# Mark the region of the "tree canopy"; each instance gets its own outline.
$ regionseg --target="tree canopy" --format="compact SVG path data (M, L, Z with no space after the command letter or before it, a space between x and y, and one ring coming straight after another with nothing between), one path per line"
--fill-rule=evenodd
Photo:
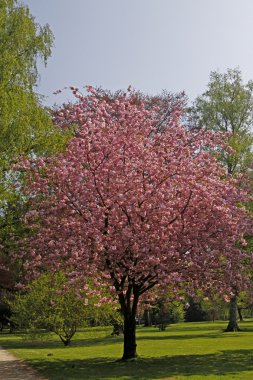
M221 137L210 131L189 131L179 124L180 111L176 107L165 122L163 113L163 129L157 128L161 120L156 108L147 110L143 102L132 102L131 93L112 100L101 99L91 87L91 95L84 97L75 92L78 100L70 112L59 111L58 122L62 125L74 123L80 126L77 134L68 144L66 152L51 158L23 162L22 167L28 171L27 195L31 197L32 209L26 216L27 221L36 233L26 242L23 258L30 273L47 268L58 270L67 267L74 277L97 276L107 279L118 296L124 318L125 341L124 346L124 359L136 356L135 333L135 319L139 297L157 284L173 284L174 289L183 281L193 291L197 286L208 287L220 287L225 275L235 282L243 279L243 272L238 269L243 254L235 244L243 238L247 220L244 209L237 207L241 194L232 179L228 177L210 149L222 143Z
M244 84L241 73L239 69L228 69L225 74L215 71L211 72L207 90L200 96L196 99L190 111L190 116L191 126L198 129L203 128L229 133L228 141L230 146L236 151L233 153L222 152L221 158L229 173L242 172L246 170L253 161L252 143L253 143L252 129L253 123L253 81Z
M39 156L53 153L61 149L65 145L66 135L52 124L50 114L41 104L41 97L36 91L36 86L39 78L37 66L39 58L45 63L51 54L51 50L53 42L53 35L48 25L42 26L36 23L27 6L16 0L1 0L0 5L0 244L1 248L0 259L1 267L7 263L6 256L13 247L14 242L24 231L21 221L22 214L25 208L25 199L21 197L18 184L21 176L11 169L11 165L19 160L20 156ZM10 278L14 277L10 272Z

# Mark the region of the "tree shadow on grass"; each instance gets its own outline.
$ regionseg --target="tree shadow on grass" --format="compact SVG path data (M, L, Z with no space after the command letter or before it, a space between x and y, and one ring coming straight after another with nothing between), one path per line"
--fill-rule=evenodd
M16 349L20 348L25 349L43 349L64 348L63 344L60 340L30 340L26 339L16 340L1 340L0 345L7 349ZM98 338L97 337L85 339L72 339L70 347L85 347L102 346L110 345L116 343L123 343L123 336L116 337L109 335L109 336Z
M190 334L173 335L167 334L169 335L161 335L160 337L158 332L156 336L152 335L138 336L137 338L137 342L141 340L155 340L153 341L160 340L189 340L201 338L202 339L216 339L227 338L228 334L223 331L221 331L216 333L200 334L194 334L190 335ZM233 332L232 331L231 336L235 338L240 338L243 333L243 331L240 332Z
M173 332L179 332L179 333L184 331L188 332L199 331L200 329L203 331L208 331L212 330L215 331L219 330L223 330L226 328L229 321L227 320L223 320L225 321L218 321L210 322L212 321L194 322L186 322L182 323L170 324L167 327L168 331L171 327ZM240 322L239 323L239 324L242 329L253 331L252 322L252 320L244 320Z
M253 371L253 354L252 350L226 350L215 354L199 355L189 355L167 356L156 358L140 358L135 361L123 362L118 362L114 361L110 358L98 358L79 360L67 360L30 362L50 380L73 380L84 379L88 380L103 379L114 379L121 378L125 380L130 379L137 379L141 380L148 379L157 379L166 378L172 376L184 376L199 375L204 378L207 375L236 375L244 371Z
M0 345L7 349L19 349L19 348L23 350L28 349L45 349L64 348L63 344L60 340L31 340L23 339L21 340L1 341ZM191 340L196 338L207 339L216 338L216 339L220 338L227 337L227 335L221 332L214 334L209 334L181 335L174 335L166 334L154 336L154 335L137 336L137 345L139 341L149 341L147 340L156 341L178 341ZM100 338L78 339L73 339L69 347L94 347L112 345L116 343L123 343L123 335L117 337L113 337L109 336ZM235 337L240 335L234 335Z
M153 341L176 340L174 341L192 340L197 338L204 339L220 339L227 338L229 334L235 338L240 338L242 333L243 334L251 331L249 330L233 333L224 333L223 331L214 331L213 333L193 334L184 334L184 330L180 335L174 335L169 331L163 332L160 336L158 331L156 335L139 335L137 331L137 341L146 341L150 340ZM63 343L59 340L37 340L33 341L24 339L18 340L7 340L1 339L0 344L7 349L16 349L20 348L25 349L44 349L63 348ZM123 335L119 336L113 336L109 335L104 337L98 337L82 339L74 338L71 342L70 347L90 347L111 345L117 343L123 343Z

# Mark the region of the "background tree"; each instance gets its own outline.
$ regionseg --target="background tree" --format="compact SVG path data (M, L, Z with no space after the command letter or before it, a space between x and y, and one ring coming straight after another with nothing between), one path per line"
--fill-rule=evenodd
M243 235L245 219L244 210L236 206L241 195L235 185L225 173L216 159L207 149L221 142L213 132L192 132L179 125L179 111L170 114L167 128L157 128L161 120L157 115L157 109L147 110L143 102L136 104L131 101L131 93L109 102L96 96L96 91L90 87L91 96L77 95L79 100L70 113L59 112L62 124L74 123L82 126L75 137L69 142L66 152L51 158L23 162L22 167L28 171L26 194L30 196L33 210L26 215L27 222L33 227L35 234L28 240L22 256L30 273L48 267L55 271L61 268L71 268L73 277L102 276L101 284L107 280L118 297L124 319L124 347L123 360L136 357L136 339L135 335L137 307L141 296L157 284L171 284L175 290L178 282L184 282L194 291L200 283L204 286L220 286L226 268L231 277L236 269L238 282L244 274L238 270L243 254L235 244ZM229 236L227 240L222 239L224 235Z
M44 274L30 284L26 288L26 292L16 294L15 298L10 303L13 314L11 319L18 327L23 328L31 335L35 336L43 329L49 332L53 332L58 335L65 346L69 345L78 327L87 325L89 305L84 303L86 296L84 291L78 295L75 287L71 287L63 273L60 272L52 274Z
M164 331L169 324L179 322L180 320L183 321L184 317L183 303L178 301L172 301L169 296L165 293L159 295L152 304L151 311L151 317L152 323L156 325L159 329L159 331Z
M189 113L191 127L199 129L204 128L220 132L229 132L228 143L236 152L231 153L223 151L220 158L230 174L237 172L243 172L248 169L252 163L253 159L252 145L253 141L252 131L253 123L253 81L244 84L242 80L240 69L229 69L223 74L215 71L210 73L210 80L207 87L207 91L196 99Z
M206 312L202 309L201 304L199 301L190 297L187 302L185 308L185 317L184 315L185 322L194 322L205 321L207 318Z
M90 286L84 285L79 282L75 281L70 284L68 277L62 272L59 271L54 273L45 273L18 292L15 295L9 303L13 312L10 321L20 328L25 329L28 334L32 337L40 337L42 329L47 332L52 332L59 336L65 346L69 345L78 328L97 325L112 325L115 333L119 334L121 332L115 330L122 325L122 317L118 311L118 306L117 302L112 303L104 302L108 297L99 298L94 290L93 280L88 281Z
M49 113L41 104L41 96L35 91L38 80L37 62L40 57L46 65L47 60L50 56L53 42L53 35L48 25L42 26L36 23L28 8L17 0L3 0L0 4L0 181L1 186L0 191L1 198L7 203L10 184L16 179L9 170L9 165L17 160L20 155L43 155L57 151L64 145L65 135L53 126Z
M14 283L13 278L19 274L19 267L10 266L8 256L13 249L16 242L26 231L21 221L23 213L27 210L26 199L21 196L19 184L21 178L20 173L14 171L9 167L18 160L20 156L43 156L61 150L65 143L67 136L53 126L49 113L41 104L41 97L36 91L36 86L39 78L37 67L38 58L42 60L45 64L50 56L53 42L53 35L48 25L42 26L36 23L27 6L16 0L0 0L0 7L0 269L4 272L5 284L1 280L0 288L6 289L6 280L8 284L8 289L12 290L9 285Z
M216 131L229 133L228 138L228 143L234 150L234 152L220 151L220 159L229 174L234 176L238 174L247 172L253 161L253 152L252 148L253 138L252 132L253 122L253 81L243 84L241 73L239 69L229 69L223 74L215 71L211 72L209 81L207 91L196 99L190 111L190 124L192 128L197 129L204 128ZM226 331L240 331L239 327L237 323L237 296L240 290L234 287L234 294L231 299L229 323L227 327Z

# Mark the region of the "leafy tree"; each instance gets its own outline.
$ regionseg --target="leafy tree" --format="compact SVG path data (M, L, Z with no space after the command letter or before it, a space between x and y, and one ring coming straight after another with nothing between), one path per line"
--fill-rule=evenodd
M235 181L228 177L209 148L222 142L211 132L192 132L179 125L179 109L170 114L167 127L161 131L157 126L161 121L156 108L147 110L143 102L136 104L131 101L131 93L109 102L96 96L96 91L90 87L91 94L87 97L76 94L79 100L69 113L59 112L60 123L75 123L81 126L76 136L69 143L65 153L43 160L24 161L21 165L28 175L27 196L31 196L31 211L26 215L27 223L33 226L35 233L28 241L22 256L28 271L33 272L48 268L71 268L73 276L83 278L89 275L97 278L98 286L109 280L112 291L116 292L124 319L124 347L123 360L136 357L136 338L135 334L137 306L142 295L159 283L175 289L179 283L189 284L193 292L198 286L209 287L219 287L225 274L230 276L237 272L237 281L243 280L243 272L238 276L243 254L235 243L242 238L246 221L244 209L236 207L242 195L235 186ZM225 240L224 235L230 237Z
M247 172L252 163L253 159L252 143L253 143L252 127L253 123L253 81L243 84L241 73L239 69L229 69L223 74L215 71L211 72L209 81L207 91L196 99L190 111L190 115L191 127L196 129L203 128L209 129L218 132L228 133L228 144L233 148L232 152L222 150L220 153L220 159L229 174L234 175ZM230 312L230 320L226 331L240 331L239 326L237 324L237 297L239 290L235 285L231 299Z
M70 283L68 277L62 272L53 272L51 273L45 273L29 284L21 291L16 293L14 298L9 303L12 311L12 315L10 319L15 325L25 329L32 336L40 335L41 329L57 334L66 347L69 345L78 327L83 327L89 325L105 325L120 326L122 322L122 318L117 309L117 304L105 302L106 298L104 293L103 302L96 294L97 292L93 290L94 286L92 280L87 280L85 287L82 283L75 281Z
M230 174L247 170L253 159L253 153L251 149L253 141L252 131L253 119L253 81L244 84L242 80L241 73L238 69L230 69L224 74L215 71L211 72L207 90L200 96L196 99L190 111L190 120L192 128L205 128L213 130L217 132L229 133L228 144L236 151L229 153L222 150L221 159Z
M185 308L185 322L194 322L205 321L207 318L206 312L202 309L200 302L197 301L192 298L190 298Z
M123 324L123 320L120 308L119 307L118 303L114 303L108 302L110 299L108 299L108 293L106 297L107 301L106 303L100 304L99 302L93 307L89 317L89 322L91 326L98 325L107 326L109 325L113 327L113 330L111 335L118 335L122 334L124 329ZM90 299L92 300L90 301L94 303L94 300Z
M26 200L20 193L21 174L11 169L11 164L17 162L20 156L43 156L53 153L62 149L67 138L66 134L53 126L49 113L41 104L42 97L35 91L38 79L37 60L41 59L45 64L50 56L53 42L53 35L48 25L42 26L36 23L27 6L16 0L0 0L0 7L0 266L4 268L6 281L13 283L13 275L19 274L19 267L10 267L8 256L13 249L16 242L26 231L21 220L24 213L27 209ZM1 280L0 288L7 288ZM10 278L7 280L8 274Z
M223 298L220 294L215 294L210 297L203 297L201 301L201 308L206 315L206 320L211 320L213 321L219 319L227 319L229 309L228 308L228 304L229 298L225 297L226 301Z
M30 13L28 7L20 3L16 0L2 0L0 6L0 116L0 166L3 171L9 163L15 161L17 156L34 152L44 154L46 150L52 150L57 135L61 136L52 126L48 112L40 104L41 97L34 91L38 80L37 61L40 57L46 65L47 60L51 54L51 49L53 41L53 36L48 24L43 27L36 23ZM52 137L55 138L52 144Z
M179 322L179 321L184 319L184 315L183 306L182 302L172 301L164 294L165 295L160 295L154 302L152 306L152 320L155 325L159 327L159 331L164 331L166 328L168 324L173 323Z
M40 155L57 151L64 145L65 137L63 133L55 128L52 124L49 113L41 104L41 96L35 92L38 79L37 61L40 57L45 64L50 56L53 42L53 35L48 25L42 26L36 23L29 11L28 7L16 0L3 0L0 4L0 200L5 203L12 200L14 191L10 187L17 178L9 169L10 164L17 161L19 155L29 155L33 154Z
M87 323L88 307L84 300L85 296L84 291L81 298L74 288L69 286L68 281L62 272L52 274L44 274L27 286L25 293L17 293L14 300L10 302L13 313L11 320L18 326L27 330L31 335L36 334L43 328L50 332L53 332L59 336L64 345L68 346L78 327L83 326Z

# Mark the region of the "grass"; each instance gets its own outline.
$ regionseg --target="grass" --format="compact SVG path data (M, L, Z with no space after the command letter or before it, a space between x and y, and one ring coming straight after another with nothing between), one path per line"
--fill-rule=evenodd
M240 325L244 331L237 333L223 333L222 329L226 326L226 322L204 323L181 323L168 326L165 332L160 332L155 328L138 328L137 333L138 352L140 356L136 361L126 362L115 362L122 354L122 337L110 337L111 328L99 328L87 329L76 334L71 347L64 347L61 342L52 336L47 340L40 342L32 342L22 339L22 334L0 334L0 344L19 357L24 359L34 366L46 377L50 380L93 380L101 379L105 380L114 379L126 380L135 379L141 380L145 379L196 380L253 380L253 322L248 321Z

